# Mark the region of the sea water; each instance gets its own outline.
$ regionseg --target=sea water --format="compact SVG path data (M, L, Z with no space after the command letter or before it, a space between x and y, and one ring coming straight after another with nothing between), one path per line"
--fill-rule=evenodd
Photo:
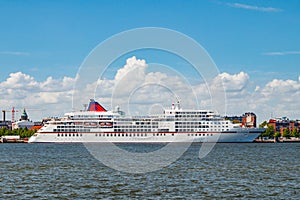
M198 158L200 144L194 144L174 163L157 171L146 173L134 174L117 171L106 166L94 158L82 144L0 144L1 157L0 164L0 199L30 199L34 198L43 199L128 199L208 199L222 198L232 199L236 198L281 199L300 199L300 143L273 143L269 144L253 143L230 143L228 144L217 144L209 154L203 159ZM152 149L156 150L164 146L157 144L125 144L118 146L128 151L147 152Z

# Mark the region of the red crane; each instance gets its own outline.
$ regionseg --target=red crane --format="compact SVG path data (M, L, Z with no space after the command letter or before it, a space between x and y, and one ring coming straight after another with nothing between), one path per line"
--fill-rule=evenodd
M11 112L12 114L12 123L16 122L15 121L15 112L20 112L17 110L14 109L16 108L12 107L12 110L2 110L3 114L3 121L6 122L6 112Z

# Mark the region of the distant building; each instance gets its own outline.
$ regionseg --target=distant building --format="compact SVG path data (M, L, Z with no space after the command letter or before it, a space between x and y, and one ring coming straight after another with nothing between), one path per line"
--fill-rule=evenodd
M4 128L4 127L8 129L11 129L12 124L11 121L0 121L0 128Z
M246 113L241 116L226 116L225 118L231 121L236 124L240 124L241 127L247 127L251 128L256 127L257 123L256 125L256 116L255 114L251 112L248 112Z
M269 120L268 125L273 126L274 130L274 134L276 132L280 132L282 136L284 129L289 129L287 130L291 131L296 128L298 132L299 130L300 132L300 121L298 120L290 120L290 119L286 117L281 117L283 118L279 118L271 119Z
M21 113L21 117L19 121L13 123L12 129L24 128L28 128L29 130L33 125L34 127L34 122L30 121L27 114L25 109L24 108L22 115Z
M247 113L245 113L242 117L242 122L243 126L251 128L253 128L257 126L256 118L257 118L255 114L251 112L251 113L249 112Z

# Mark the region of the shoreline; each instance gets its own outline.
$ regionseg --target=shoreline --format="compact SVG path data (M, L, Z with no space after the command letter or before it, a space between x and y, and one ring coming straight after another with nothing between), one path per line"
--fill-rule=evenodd
M300 142L300 138L296 138L293 137L289 138L278 138L268 139L258 138L253 141L255 143L298 143Z

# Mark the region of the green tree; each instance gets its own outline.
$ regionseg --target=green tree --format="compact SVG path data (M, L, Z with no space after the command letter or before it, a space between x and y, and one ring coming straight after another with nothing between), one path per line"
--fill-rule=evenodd
M260 135L263 137L274 137L274 131L275 133L274 128L272 125L267 125L267 127L265 131L266 132L264 132Z
M8 129L4 127L0 129L0 136L11 135L18 135L22 138L28 138L32 136L36 131L37 130L29 130L26 128L22 128L11 130Z
M290 136L290 132L288 128L285 128L283 131L283 132L282 136L288 138L290 138L291 134Z
M259 125L259 128L263 128L267 125L267 121L265 121Z
M280 132L276 132L274 135L275 138L277 138L281 136L281 133Z
M297 128L294 128L292 131L291 136L294 137L299 137L300 136L299 132Z
M5 134L6 127L2 127L0 130L0 136L4 136Z

